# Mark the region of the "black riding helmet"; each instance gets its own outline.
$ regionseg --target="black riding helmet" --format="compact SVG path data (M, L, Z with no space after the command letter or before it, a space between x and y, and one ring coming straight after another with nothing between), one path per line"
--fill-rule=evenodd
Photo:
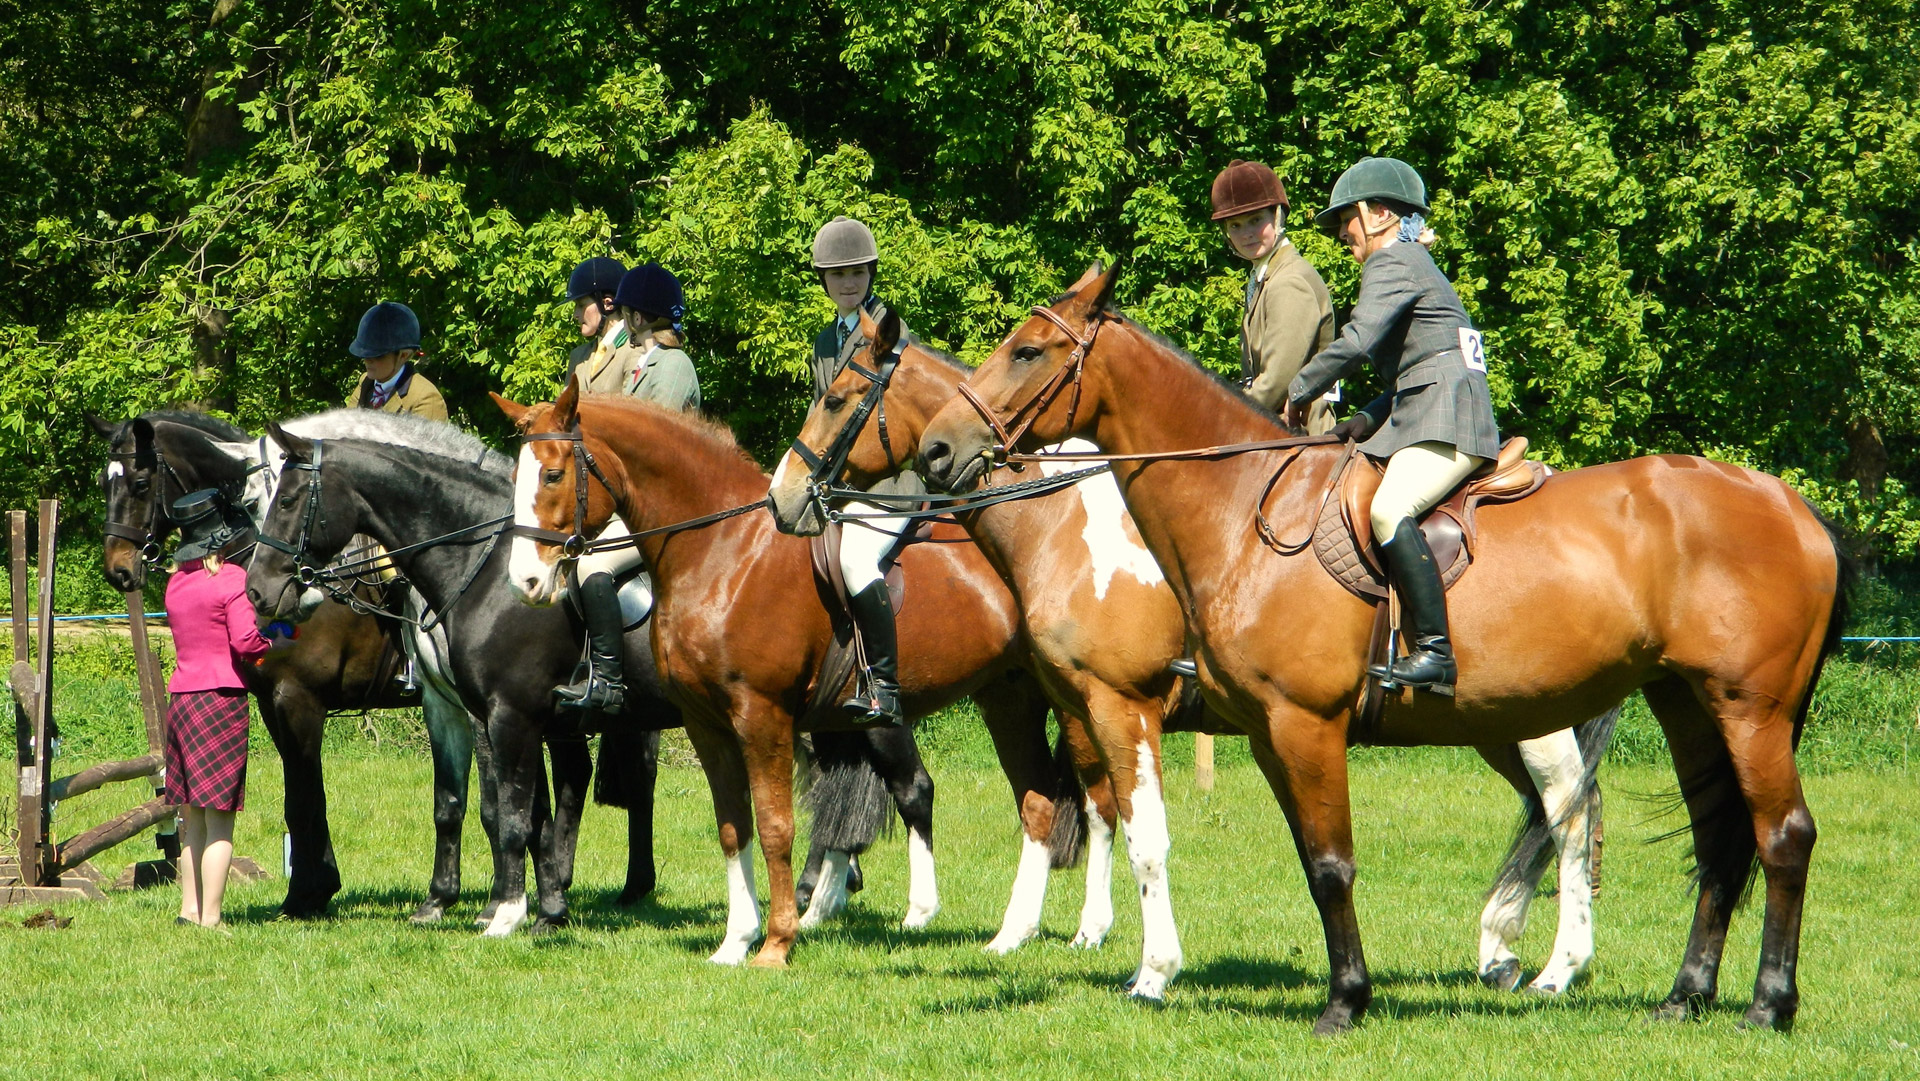
M585 299L597 299L617 292L622 277L627 271L627 267L617 259L602 256L590 258L579 263L569 276L567 287L567 301L576 302Z

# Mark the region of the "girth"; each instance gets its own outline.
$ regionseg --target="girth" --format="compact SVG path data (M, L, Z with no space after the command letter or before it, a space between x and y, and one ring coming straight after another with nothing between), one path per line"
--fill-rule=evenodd
M1347 590L1370 602L1384 601L1388 594L1385 575L1372 535L1369 511L1385 468L1354 448L1334 481L1331 496L1323 501L1311 546L1325 569ZM1527 438L1508 439L1495 462L1473 475L1423 518L1419 525L1442 572L1442 583L1450 588L1471 564L1476 531L1475 508L1486 503L1512 503L1536 491L1552 473L1544 464L1526 459Z

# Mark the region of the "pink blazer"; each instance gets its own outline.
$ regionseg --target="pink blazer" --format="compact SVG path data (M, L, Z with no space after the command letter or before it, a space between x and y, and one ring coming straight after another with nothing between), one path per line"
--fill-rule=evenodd
M270 644L257 629L255 611L245 594L247 573L243 566L225 562L216 575L205 574L201 560L182 564L169 580L164 601L175 643L176 665L167 685L171 693L227 688L244 688L238 664L250 663L269 652Z

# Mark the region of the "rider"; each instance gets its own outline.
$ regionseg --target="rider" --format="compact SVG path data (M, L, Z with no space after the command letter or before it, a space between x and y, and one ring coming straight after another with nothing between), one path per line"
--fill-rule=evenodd
M1425 183L1409 165L1396 159L1365 157L1338 178L1328 207L1315 221L1336 231L1362 266L1361 286L1350 318L1338 339L1307 363L1288 388L1287 419L1293 423L1340 375L1372 359L1388 390L1334 431L1352 438L1368 437L1359 449L1388 463L1371 508L1371 526L1405 605L1411 648L1406 656L1370 671L1391 685L1433 689L1450 694L1457 673L1440 573L1416 521L1499 451L1499 438L1490 398L1480 337L1453 287L1430 256Z
M567 298L574 306L574 320L584 341L571 350L566 371L570 373L595 353L596 346L603 346L610 352L615 344L610 340L624 331L624 325L611 318L614 306L614 296L627 267L617 259L599 255L582 261L568 277Z
M680 411L699 411L701 400L697 371L684 351L681 324L685 311L684 293L676 277L654 262L624 272L612 297L612 310L620 341L602 358L609 339L604 337L588 364L606 360L582 386L582 391L601 391L609 373L618 373L618 380L604 392L624 394ZM588 632L587 660L572 683L555 688L560 707L583 712L618 713L624 705L623 642L628 619L624 616L615 577L641 563L637 547L629 544L583 555L578 559L579 604ZM617 515L599 535L604 542L629 534L630 529ZM652 605L649 589L644 597L630 597L630 606L644 610Z
M895 517L863 518L842 531L839 563L869 662L860 691L842 705L847 711L894 727L905 722L900 703L895 615L884 572L884 562L910 524L908 519ZM812 265L820 284L836 308L836 317L814 339L813 400L818 403L847 364L868 343L858 324L862 310L877 323L888 310L872 290L879 257L872 230L859 221L839 215L817 232L812 249ZM873 487L874 492L906 495L925 494L917 473L906 469ZM911 342L903 321L900 340ZM882 509L860 505L863 511Z
M1242 384L1251 398L1269 411L1278 411L1285 388L1309 358L1332 343L1335 321L1327 287L1315 269L1296 249L1285 233L1289 202L1282 183L1271 168L1261 163L1235 159L1215 177L1211 190L1212 220L1221 223L1233 253L1250 264L1242 317ZM1333 426L1332 406L1328 399L1315 399L1307 415L1307 432L1322 434Z
M402 303L387 301L376 304L364 314L349 352L363 360L365 370L348 402L350 406L414 415L445 422L449 415L443 398L432 382L415 370L414 361L422 355L420 324L414 312Z

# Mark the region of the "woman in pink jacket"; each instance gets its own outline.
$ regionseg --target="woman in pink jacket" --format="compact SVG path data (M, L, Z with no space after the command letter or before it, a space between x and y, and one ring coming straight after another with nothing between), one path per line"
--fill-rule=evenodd
M271 644L257 630L255 612L245 594L246 568L223 562L219 552L239 534L228 525L228 505L218 490L208 489L185 495L173 505L173 518L181 524L183 543L174 556L176 568L167 585L165 604L175 644L176 667L169 681L170 702L167 723L165 781L169 797L184 810L181 865L182 903L177 923L217 928L231 856L234 820L243 803L249 719L248 697L239 669L267 653Z

